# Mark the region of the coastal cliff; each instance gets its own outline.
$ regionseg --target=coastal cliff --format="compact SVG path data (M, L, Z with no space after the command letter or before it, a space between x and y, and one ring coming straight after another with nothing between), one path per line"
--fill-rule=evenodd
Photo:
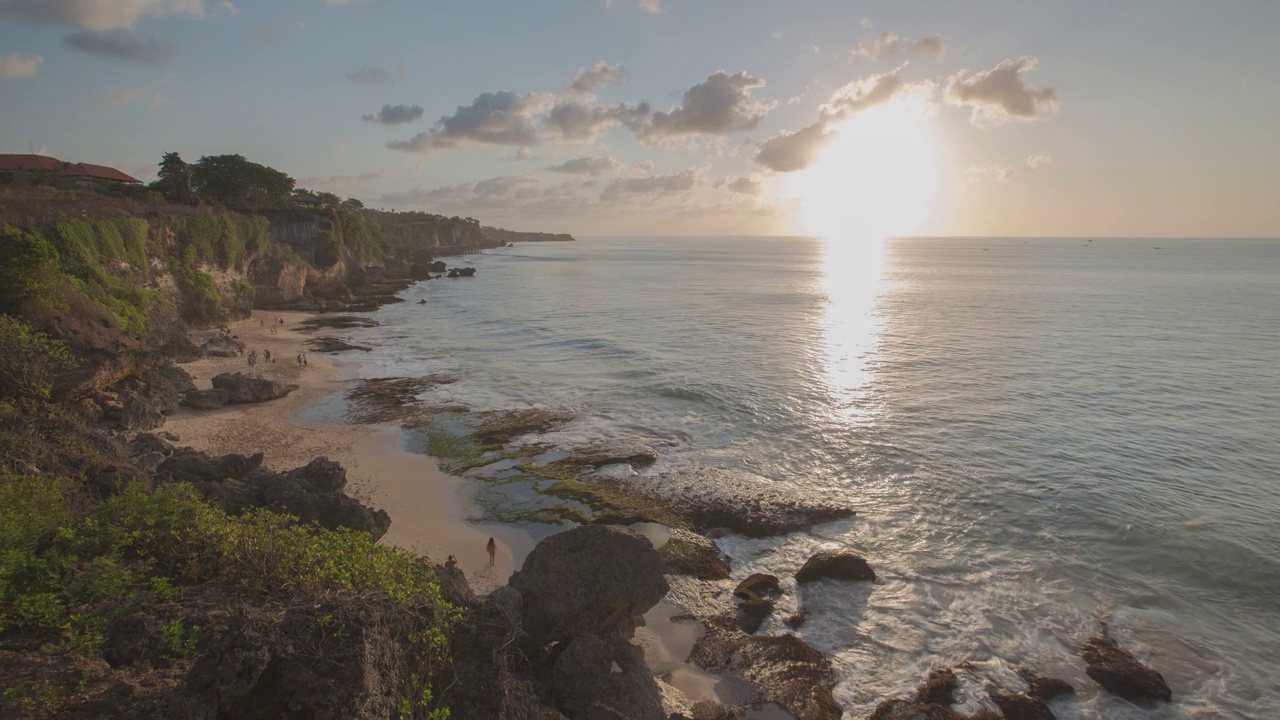
M576 240L572 235L564 233L522 232L503 229L487 226L483 226L481 229L485 237L492 241L503 245L518 242L559 242Z

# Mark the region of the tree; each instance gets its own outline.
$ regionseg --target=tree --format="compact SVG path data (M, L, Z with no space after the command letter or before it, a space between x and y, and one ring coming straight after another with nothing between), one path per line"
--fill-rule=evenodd
M356 198L348 198L341 203L341 205L344 209L353 210L360 210L365 208L363 202Z
M152 187L166 196L171 202L188 203L194 202L194 193L192 187L192 175L190 166L183 160L177 152L168 152L163 155L162 160L159 164L158 179L153 183Z
M54 383L58 377L78 366L79 362L64 343L36 330L27 323L8 315L0 315L0 396L47 399L51 396Z
M283 172L249 161L238 155L203 156L192 168L192 180L196 191L203 200L217 202L231 208L254 209L285 206L288 202L295 185L295 180Z
M341 201L340 197L334 193L321 191L316 193L317 198L324 204L332 207L336 207L340 205Z

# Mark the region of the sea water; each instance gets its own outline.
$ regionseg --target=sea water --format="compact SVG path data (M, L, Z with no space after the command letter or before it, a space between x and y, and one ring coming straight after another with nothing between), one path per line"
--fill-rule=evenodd
M608 437L644 437L657 444L663 457L647 475L710 466L748 473L800 497L846 503L858 517L779 538L719 540L734 559L734 578L760 570L788 579L812 552L823 547L851 549L867 557L881 578L874 585L825 582L789 591L762 632L788 631L776 620L803 607L810 619L796 634L830 655L840 678L836 697L856 719L887 697L908 694L933 667L967 660L995 679L1022 666L1074 681L1080 693L1053 705L1060 718L1280 718L1280 242L1259 240L903 239L880 243L787 238L613 238L517 246L450 261L478 268L476 278L421 282L374 315L383 325L350 333L374 351L359 359L365 376L459 375L459 382L432 390L432 399L484 410L535 406L572 411L578 419L542 440L564 447ZM1100 692L1084 674L1077 648L1105 619L1128 648L1163 672L1176 695L1174 704L1145 710ZM984 689L969 686L963 696L972 702Z

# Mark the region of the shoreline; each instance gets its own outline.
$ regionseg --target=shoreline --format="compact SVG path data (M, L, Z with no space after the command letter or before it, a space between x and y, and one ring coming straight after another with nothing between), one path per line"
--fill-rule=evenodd
M200 389L210 388L212 376L225 372L245 372L300 386L286 397L263 403L226 406L218 410L202 411L183 407L166 418L164 429L180 435L181 443L210 454L264 454L263 466L277 472L297 468L322 455L346 468L348 494L375 508L385 510L391 518L391 528L380 542L394 545L442 563L449 554L456 555L473 591L482 595L504 584L533 543L498 524L479 526L466 523L462 495L465 481L442 472L434 458L404 449L402 428L388 424L359 425L313 417L312 405L337 396L358 373L358 363L339 360L332 355L313 353L305 343L313 334L295 329L299 322L315 315L311 312L254 310L250 318L230 323L231 332L250 350L271 350L278 363L249 366L246 359L207 357L182 365ZM491 535L499 540L495 566L490 569L485 544ZM298 366L295 355L306 352L308 365ZM286 321L272 334L272 321L278 317Z

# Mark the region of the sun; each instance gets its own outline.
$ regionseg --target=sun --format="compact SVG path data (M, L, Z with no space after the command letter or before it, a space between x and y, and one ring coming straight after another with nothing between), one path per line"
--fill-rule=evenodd
M792 176L787 191L798 203L798 217L804 232L830 239L876 240L918 232L927 219L937 182L938 162L928 115L924 108L908 99L900 99L861 112L833 126L830 131L834 136L814 165Z

